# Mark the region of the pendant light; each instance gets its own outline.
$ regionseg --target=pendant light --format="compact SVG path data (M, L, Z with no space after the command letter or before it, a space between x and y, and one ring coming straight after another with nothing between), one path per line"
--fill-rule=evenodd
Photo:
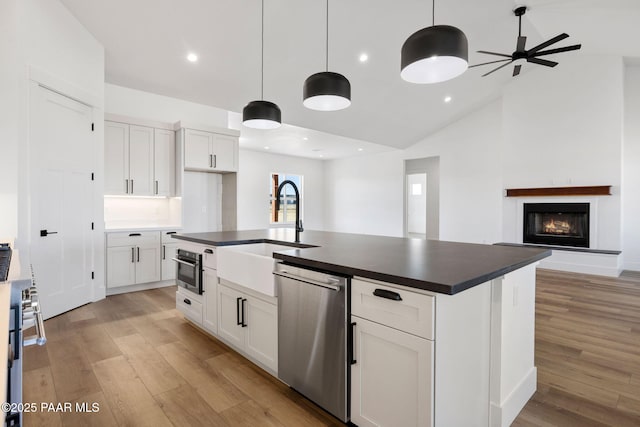
M435 25L435 0L432 0L432 26L420 30L411 35L402 46L401 55L401 78L412 83L437 83L452 79L462 74L468 67L468 43L465 34L458 28L447 25Z
M262 0L262 21L261 38L262 42L261 47L261 99L249 102L243 109L243 125L250 128L259 129L274 129L281 126L281 109L274 103L264 100L264 0Z
M303 105L310 109L322 111L334 111L346 108L351 105L351 86L349 80L341 74L328 71L329 33L329 6L327 0L326 3L326 71L317 73L310 76L305 80L303 87Z

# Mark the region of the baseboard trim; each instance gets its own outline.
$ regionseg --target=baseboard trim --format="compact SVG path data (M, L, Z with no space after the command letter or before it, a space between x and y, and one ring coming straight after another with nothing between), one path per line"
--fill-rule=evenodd
M530 371L501 404L491 402L490 407L490 427L506 427L510 426L520 412L535 392L537 387L537 368L533 366Z
M127 286L123 286L114 288L106 288L106 296L115 295L125 293L140 291L158 288L173 286L175 285L175 279L171 279L164 281L156 282L152 282Z

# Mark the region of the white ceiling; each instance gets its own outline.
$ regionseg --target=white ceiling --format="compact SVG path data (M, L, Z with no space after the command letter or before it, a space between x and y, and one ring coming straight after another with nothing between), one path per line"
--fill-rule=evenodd
M401 45L408 36L431 23L431 2L427 0L369 0L329 1L329 69L344 74L352 84L352 106L339 112L315 112L302 107L302 84L309 75L324 70L325 2L321 0L265 0L265 99L277 103L282 111L283 121L291 126L261 134L242 130L242 139L248 148L261 149L271 145L280 152L287 152L287 146L299 155L328 158L343 156L360 148L371 151L382 150L386 147L404 148L500 95L502 86L512 78L510 66L485 78L480 77L489 67L472 68L457 79L436 85L416 85L404 82L399 75ZM249 101L260 98L260 0L60 0L105 47L106 82L240 112ZM523 21L523 35L528 36L527 48L563 32L572 36L557 46L583 43L583 50L549 57L562 63L562 55L606 54L640 57L640 2L636 0L527 0L521 3L510 0L437 0L436 5L436 24L455 25L464 31L468 38L471 64L497 59L474 52L480 50L510 53L515 49L517 22L511 11L519 4L531 6ZM195 65L185 60L188 51L196 52L200 59ZM369 61L361 64L357 58L363 51L369 55ZM300 135L316 140L302 147ZM342 136L346 139L328 138L324 133ZM446 95L454 98L448 105L442 101ZM525 64L523 73L537 66Z

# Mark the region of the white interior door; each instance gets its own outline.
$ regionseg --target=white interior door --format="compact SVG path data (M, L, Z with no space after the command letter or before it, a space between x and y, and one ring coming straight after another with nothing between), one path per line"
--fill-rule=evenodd
M93 296L91 267L92 263L92 227L94 187L91 175L94 165L94 139L92 133L92 108L35 84L31 88L29 123L30 136L29 147L30 255L45 318L51 317L90 302Z

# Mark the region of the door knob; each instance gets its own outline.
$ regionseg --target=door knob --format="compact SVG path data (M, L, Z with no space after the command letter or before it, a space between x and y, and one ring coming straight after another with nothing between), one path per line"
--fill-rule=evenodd
M44 230L40 230L40 235L41 237L45 237L50 234L58 234L58 232L47 231L46 229Z

